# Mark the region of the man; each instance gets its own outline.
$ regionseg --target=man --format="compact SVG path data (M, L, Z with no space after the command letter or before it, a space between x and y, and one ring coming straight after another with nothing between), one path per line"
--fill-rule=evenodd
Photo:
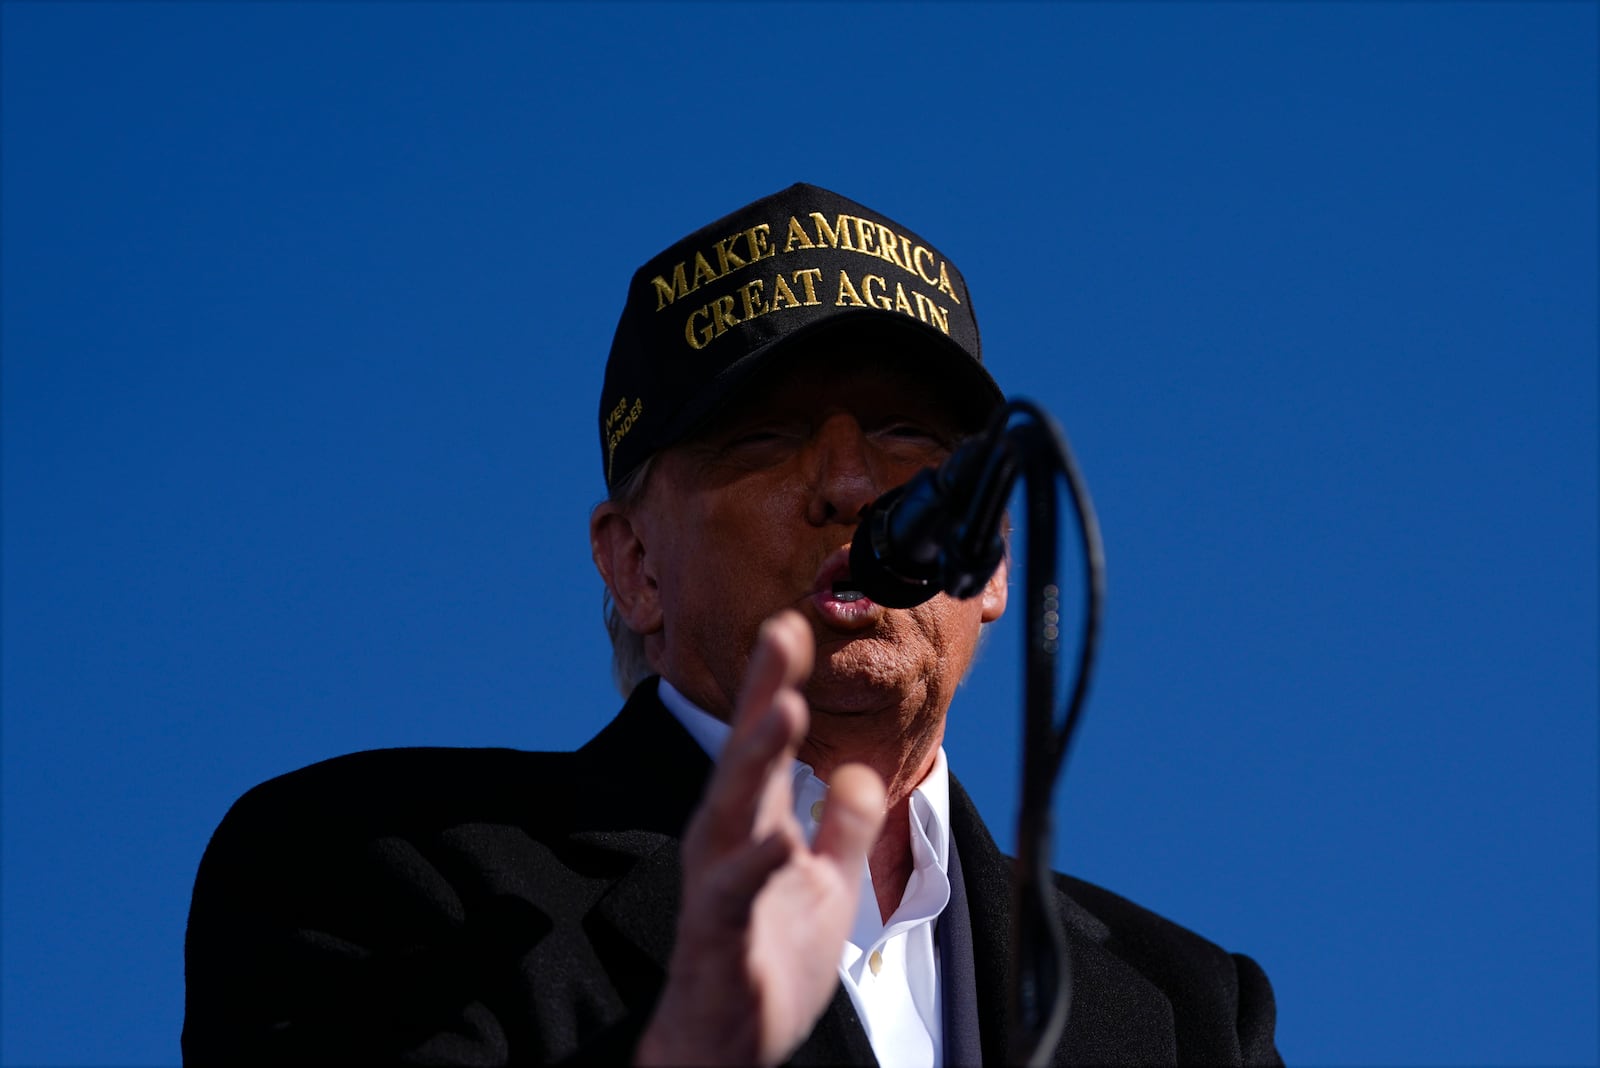
M599 410L608 499L591 514L592 554L608 591L617 670L630 699L608 728L573 755L487 750L391 750L343 757L258 786L233 807L201 862L189 927L185 1060L464 1063L571 1060L655 1064L883 1063L900 1066L1002 1062L1007 1054L1010 869L950 770L942 745L946 717L982 631L1006 606L1005 566L969 601L941 596L908 611L882 608L853 589L847 551L863 509L978 429L1003 398L982 364L970 297L956 267L916 233L834 193L801 184L751 204L680 241L636 272L613 344ZM1074 998L1056 1064L1275 1063L1272 993L1260 968L1105 891L1061 876L1056 886L1071 953Z

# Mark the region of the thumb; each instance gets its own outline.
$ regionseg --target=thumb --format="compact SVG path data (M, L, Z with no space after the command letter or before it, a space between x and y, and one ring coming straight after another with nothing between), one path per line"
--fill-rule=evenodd
M849 764L836 769L831 779L825 807L812 848L816 854L828 856L858 876L867 852L876 840L885 819L886 792L883 782L876 772L862 764Z

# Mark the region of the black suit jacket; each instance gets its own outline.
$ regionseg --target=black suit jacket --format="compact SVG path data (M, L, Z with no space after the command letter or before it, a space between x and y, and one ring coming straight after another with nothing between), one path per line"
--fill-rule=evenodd
M212 839L198 871L188 929L183 1049L186 1063L389 1063L626 1062L658 997L672 945L681 876L678 839L710 772L709 759L658 701L653 683L642 685L613 722L575 754L495 749L397 749L350 754L255 787L235 804ZM1273 993L1258 966L1096 886L1059 876L1057 886L1071 952L1073 995L1069 1025L1055 1056L1060 1064L1276 1063ZM961 882L939 930L947 996L947 1054L952 1064L979 1050L987 1064L1005 1061L1012 874L963 789L951 780L951 818ZM872 1064L875 1058L843 989L792 1060L801 1064Z

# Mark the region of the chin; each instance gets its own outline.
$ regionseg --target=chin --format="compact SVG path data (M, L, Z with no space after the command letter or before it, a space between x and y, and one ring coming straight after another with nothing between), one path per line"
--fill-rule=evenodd
M845 715L899 714L909 707L918 707L925 702L928 689L924 675L903 664L886 664L842 650L820 658L812 675L805 687L805 696L814 710Z

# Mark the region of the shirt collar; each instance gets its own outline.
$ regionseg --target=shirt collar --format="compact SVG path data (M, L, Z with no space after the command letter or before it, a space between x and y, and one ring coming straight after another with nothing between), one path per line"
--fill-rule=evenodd
M731 725L713 716L696 705L683 695L663 676L658 683L658 696L662 703L715 763L720 757L720 753L731 733Z

